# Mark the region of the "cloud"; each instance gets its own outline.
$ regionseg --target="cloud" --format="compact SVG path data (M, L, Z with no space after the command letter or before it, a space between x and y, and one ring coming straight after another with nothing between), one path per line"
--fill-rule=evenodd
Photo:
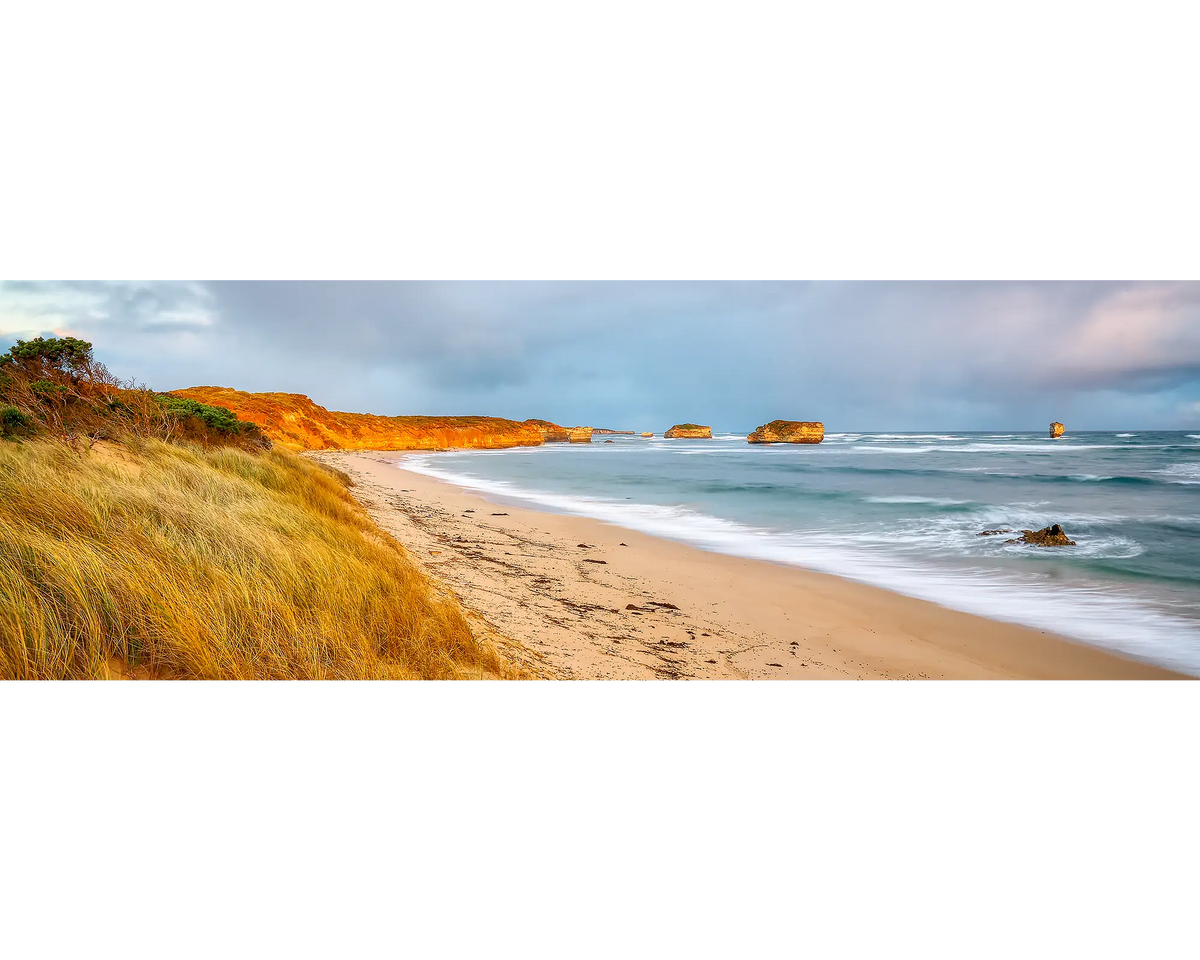
M202 383L302 392L333 408L397 412L485 413L620 425L694 418L737 429L779 416L822 419L851 429L1017 427L1070 416L1073 425L1192 426L1200 384L1200 283L356 283L306 283L0 284L0 333L10 338L54 330L85 336L115 371L166 388Z

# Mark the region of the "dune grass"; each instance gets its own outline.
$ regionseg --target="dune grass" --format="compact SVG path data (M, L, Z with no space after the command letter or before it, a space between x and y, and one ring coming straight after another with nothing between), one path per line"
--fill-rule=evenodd
M46 441L0 444L0 677L12 679L79 679L112 676L212 679L440 679L511 675L495 650L475 638L454 598L443 597L394 540L379 530L347 492L348 478L289 453L272 452L256 455L234 448L211 449L162 443L100 444L90 454Z

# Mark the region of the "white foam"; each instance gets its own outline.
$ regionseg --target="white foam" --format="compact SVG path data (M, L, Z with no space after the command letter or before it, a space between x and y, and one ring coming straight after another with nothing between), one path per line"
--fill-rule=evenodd
M1167 482L1188 485L1200 484L1200 463L1192 462L1190 463L1179 463L1156 471L1156 473L1167 478Z
M874 496L866 498L867 502L883 504L925 504L942 506L963 505L973 502L968 500L958 500L954 499L916 496Z

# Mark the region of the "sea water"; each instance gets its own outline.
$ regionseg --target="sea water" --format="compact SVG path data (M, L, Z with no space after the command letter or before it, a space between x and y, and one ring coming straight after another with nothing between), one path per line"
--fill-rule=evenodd
M1200 432L1073 433L1053 441L1044 434L986 433L828 434L821 445L749 445L745 433L718 434L711 440L616 437L586 445L550 444L541 447L408 455L403 467L478 490L494 500L597 519L714 551L828 572L962 610L1057 633L1200 676ZM1045 548L1005 542L1008 536L978 536L986 528L1039 529L1057 521L1077 543L1075 547Z

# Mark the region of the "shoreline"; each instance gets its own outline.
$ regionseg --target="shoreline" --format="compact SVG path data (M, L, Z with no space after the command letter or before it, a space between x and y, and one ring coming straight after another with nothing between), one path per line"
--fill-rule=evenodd
M382 528L397 538L432 577L456 594L476 622L512 661L541 677L585 679L1187 679L1184 675L1030 627L965 613L873 586L798 567L716 553L588 518L499 504L474 491L397 466L401 452L322 451L305 454L350 473L357 485L352 492Z

